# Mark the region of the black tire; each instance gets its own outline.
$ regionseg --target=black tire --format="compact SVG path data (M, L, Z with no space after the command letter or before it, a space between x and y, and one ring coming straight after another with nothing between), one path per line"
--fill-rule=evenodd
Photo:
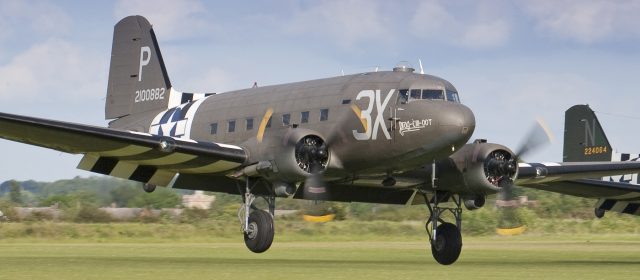
M458 258L461 252L462 244L462 240L461 233L455 225L450 223L443 223L436 228L436 241L431 244L432 255L437 262L443 265L449 265L454 263Z
M154 192L156 188L156 185L147 183L143 184L143 187L142 187L145 192L150 193Z
M246 245L249 250L255 253L262 253L269 249L273 241L274 233L273 218L269 213L261 210L255 210L250 213L248 221L249 225L249 232L244 232L244 240Z

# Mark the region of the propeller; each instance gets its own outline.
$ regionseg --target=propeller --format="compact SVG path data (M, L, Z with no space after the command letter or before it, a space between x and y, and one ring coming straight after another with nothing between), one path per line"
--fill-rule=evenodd
M295 157L299 167L309 174L304 181L304 186L303 195L305 199L314 200L325 200L328 196L326 184L323 175L325 169L328 163L329 157L328 145L321 137L314 135L307 135L295 144Z
M502 235L510 235L519 234L524 231L523 223L518 216L517 210L519 203L515 201L516 197L515 192L515 184L514 180L517 173L517 166L522 157L533 152L552 141L553 137L543 120L539 119L532 127L527 134L525 139L512 157L512 156L504 151L494 151L490 156L486 165L485 170L488 180L500 187L500 191L498 194L498 202L499 218L497 232Z
M326 134L324 139L318 136L312 135L307 135L296 144L296 158L299 162L299 166L309 174L304 182L303 198L309 200L328 200L331 196L325 180L325 171L328 165L329 155L331 147L339 147L352 138L352 126L360 126L362 122L359 118L360 110L357 106L352 105L350 110L343 110L337 114L337 120L332 126L331 130ZM340 161L335 158L331 160Z

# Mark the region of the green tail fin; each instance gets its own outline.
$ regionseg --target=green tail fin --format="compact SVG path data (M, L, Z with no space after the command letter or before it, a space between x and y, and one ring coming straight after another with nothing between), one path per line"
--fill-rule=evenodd
M564 135L563 162L601 161L611 161L612 157L612 149L610 144L602 127L595 114L588 105L576 105L565 111L565 128Z

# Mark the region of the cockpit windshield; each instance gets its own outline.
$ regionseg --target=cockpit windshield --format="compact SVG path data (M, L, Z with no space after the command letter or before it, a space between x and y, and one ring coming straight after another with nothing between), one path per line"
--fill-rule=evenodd
M399 90L399 94L398 98L400 103L404 104L416 100L437 100L448 101L452 102L459 103L458 93L450 90L446 90L446 100L445 97L445 91L441 89L403 89Z
M429 89L425 89L423 90L422 91L422 99L440 100L444 100L444 98L442 90L435 90Z

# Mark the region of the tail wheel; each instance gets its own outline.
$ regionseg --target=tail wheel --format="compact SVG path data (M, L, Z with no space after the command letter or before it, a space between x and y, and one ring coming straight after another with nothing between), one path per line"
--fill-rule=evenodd
M244 240L248 249L255 253L262 253L269 249L273 241L274 235L273 217L267 212L262 210L256 210L250 213L248 221L248 231L244 233Z
M432 255L437 262L443 265L449 265L455 262L458 258L461 252L462 244L462 240L461 233L455 225L450 223L441 223L436 230L436 237L431 245Z

